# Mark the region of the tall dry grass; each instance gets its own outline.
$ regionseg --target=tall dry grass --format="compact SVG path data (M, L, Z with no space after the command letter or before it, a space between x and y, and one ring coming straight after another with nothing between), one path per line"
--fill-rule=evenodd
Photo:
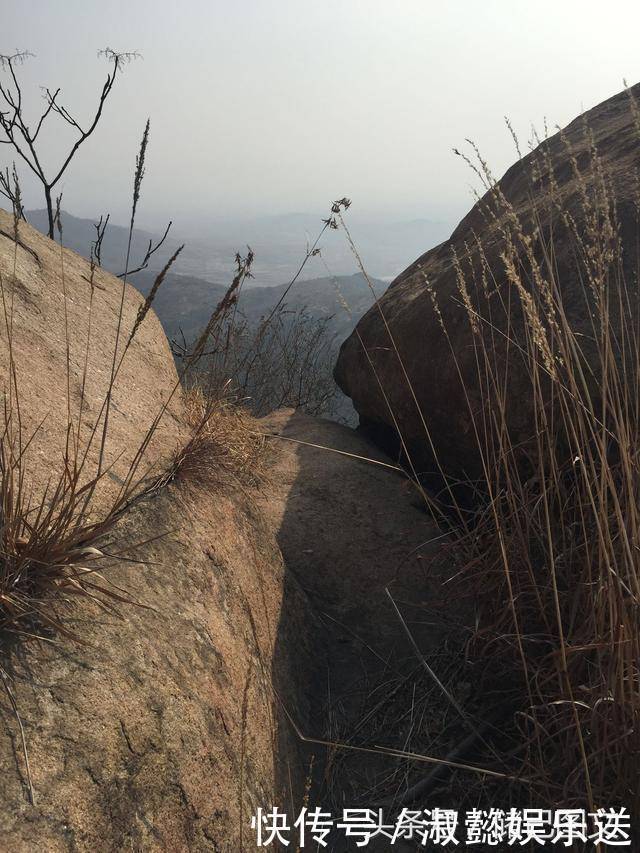
M95 273L100 261L100 248L108 220L99 223L89 265L88 330L83 346L83 365L79 405L73 406L70 393L72 331L69 326L64 261L64 233L58 197L54 218L59 242L66 358L66 391L61 405L66 416L66 440L59 472L54 472L45 493L34 498L30 487L30 446L36 433L24 435L20 409L20 388L14 356L14 286L0 277L2 344L8 349L8 369L0 434L0 630L6 634L43 639L47 629L68 633L58 606L68 602L70 593L86 595L105 608L114 600L132 602L100 575L101 544L133 501L166 484L177 475L179 468L199 466L199 476L212 475L216 462L220 468L245 467L257 439L243 427L246 417L222 401L189 394L186 409L193 436L179 449L167 470L151 472L147 465L148 449L174 399L182 395L210 340L220 335L220 326L233 308L245 278L250 274L252 255L238 257L235 277L185 361L174 383L131 458L113 498L105 506L98 502L99 488L111 470L106 453L115 388L131 346L151 310L155 296L183 247L178 248L159 272L147 298L140 305L130 328L126 328L125 302L131 245L142 188L150 128L147 120L136 160L125 272L121 277L116 324L110 363L105 366L109 376L107 389L89 430L82 423L87 411L85 395L91 362L92 332L98 319L94 310ZM15 278L22 212L19 181L15 169L13 173L13 282Z
M488 191L480 206L503 247L497 263L487 261L491 250L478 239L460 256L452 256L458 284L456 301L468 320L466 347L472 350L476 374L466 396L483 475L469 486L476 507L472 517L447 488L448 509L457 519L446 553L456 560L460 595L473 595L478 619L468 648L472 659L483 660L501 682L505 714L499 725L516 733L519 745L505 756L503 768L524 780L536 804L587 807L625 805L640 813L638 770L640 745L640 296L638 246L621 240L622 226L611 181L586 127L590 163L579 168L568 139L562 138L575 192L569 202L560 189L544 145L533 159L530 186L531 215L524 223L479 155L473 165ZM398 378L422 419L425 446L438 450L380 302L376 305L399 363ZM448 313L430 283L425 281L462 383L465 375L447 326ZM515 440L509 414L524 401L531 409L531 440ZM574 257L576 276L571 288L558 272L557 255ZM516 363L520 377L517 389L510 380ZM640 232L626 220L625 234ZM396 423L401 444L406 448L400 423Z
M475 146L467 161L481 179L486 193L480 202L493 246L476 237L451 262L457 277L456 301L469 323L464 348L472 350L476 376L465 394L483 476L466 484L474 509L459 502L447 472L437 459L437 447L383 306L374 293L375 307L398 363L397 381L414 405L445 484L446 508L421 485L401 423L389 401L397 389L386 388L358 328L354 331L389 410L408 469L433 516L447 527L446 555L457 566L450 588L473 600L477 619L470 627L466 661L482 665L483 681L502 702L483 729L491 739L494 763L471 767L402 750L393 751L397 757L435 762L451 770L473 770L479 786L452 787L462 797L494 807L496 795L517 805L525 793L536 806L597 808L624 805L640 818L640 290L640 190L621 218L614 184L585 124L586 158L583 151L580 165L569 140L560 133L572 192L562 191L545 145L529 161L529 208L524 221L503 193ZM435 315L442 328L461 382L465 374L446 319L450 315L430 282L425 281ZM523 442L512 433L510 413L524 403L531 411L530 439ZM330 226L343 229L365 279L368 274L342 214L348 205L335 201ZM301 739L336 749L390 752L305 737ZM569 282L556 261L559 255L573 258L574 273ZM640 146L640 112L630 91L630 102ZM431 791L436 783L427 777L413 787ZM509 377L517 363L520 382L514 387ZM487 788L493 769L501 781ZM466 758L457 751L447 758ZM495 254L496 236L502 252Z
M252 277L253 252L249 249L246 258L236 257L237 270L230 292L223 298L212 316L206 347L187 341L183 334L181 340L172 340L172 350L178 363L186 364L192 361L195 353L197 365L192 377L207 398L213 401L233 399L258 418L282 407L299 409L313 415L332 417L338 411L337 388L332 373L337 349L335 337L331 329L332 316L317 317L304 306L294 310L288 306L286 299L310 261L321 256L321 239L328 232L337 230L338 224L335 214L339 207L335 202L314 241L308 244L295 273L270 311L256 322L251 322L245 317L239 304L244 281Z
M466 258L456 258L460 302L467 313L482 403L481 412L472 410L484 476L478 488L481 508L473 528L461 531L457 544L464 555L463 582L471 580L482 601L482 619L474 639L476 651L497 661L511 660L522 702L516 720L521 733L520 769L549 803L595 807L614 804L639 805L638 760L640 753L640 503L640 310L636 275L628 276L630 244L623 246L614 193L602 162L592 145L588 171L580 170L567 140L563 140L579 200L570 207L556 185L551 162L541 163L547 177L546 187L532 190L533 219L525 226L486 169L481 169L490 186L488 212L502 223L501 269L494 271L507 282L498 311L513 318L505 331L498 331L489 306L480 310L472 292L480 285ZM531 439L517 444L509 425L510 411L521 403L508 379L509 366L518 363L525 379L516 389L531 410ZM559 277L556 256L574 255L577 274L572 284ZM579 318L588 317L587 330Z
M25 246L21 239L22 204L18 176L14 169L12 176L13 232L13 274L0 280L0 342L6 349L8 367L0 416L0 676L20 730L31 803L35 800L29 764L27 744L11 682L11 655L17 643L55 641L56 634L82 641L69 626L69 607L79 597L90 600L98 607L111 613L120 604L141 605L113 583L104 567L129 548L118 546L116 524L131 504L164 481L147 470L147 450L173 398L182 389L179 379L145 434L116 490L100 488L112 469L105 456L114 389L132 343L152 307L153 298L171 264L177 259L177 251L159 275L151 295L141 306L130 329L125 328L126 274L122 282L111 362L104 367L111 378L97 415L88 430L84 424L87 415L86 390L91 367L92 333L97 321L94 309L95 276L104 229L98 229L97 251L92 251L88 277L88 333L83 344L83 364L79 404L72 404L70 348L78 348L68 321L68 296L64 263L64 235L58 198L54 219L59 243L64 325L63 336L66 355L66 386L60 399L66 439L59 468L54 470L42 494L33 490L32 467L43 463L31 457L31 445L41 426L26 435L21 410L20 365L16 364L14 349L14 303L18 246ZM149 136L148 123L136 162L129 244L132 236L144 172L144 158Z

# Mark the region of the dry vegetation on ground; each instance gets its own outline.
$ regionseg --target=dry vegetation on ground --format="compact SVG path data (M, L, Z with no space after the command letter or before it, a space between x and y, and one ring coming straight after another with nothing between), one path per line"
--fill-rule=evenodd
M502 683L503 718L495 726L511 738L496 766L523 779L534 803L568 807L626 806L638 813L638 759L640 755L640 453L640 304L637 267L629 274L629 257L635 253L639 221L635 220L635 237L623 244L613 184L584 126L588 159L579 166L568 141L562 136L574 191L569 204L559 188L543 144L533 158L530 178L531 220L524 223L480 158L472 165L488 189L480 208L501 244L500 269L492 268L480 241L452 259L458 278L457 300L468 320L467 342L475 361L474 387L480 387L482 406L469 405L468 419L476 439L483 476L467 486L473 495L473 512L448 485L441 495L455 519L446 555L456 563L454 589L474 602L477 622L466 648L468 660L494 671L496 683ZM532 408L531 440L515 441L509 425L509 412L519 404L510 391L509 373L515 363L523 367ZM571 321L577 309L567 310L565 285L558 276L555 258L559 240L568 241L578 271L580 316L588 318L588 333L578 332ZM377 306L399 362L398 382L410 381L382 306ZM425 281L446 339L450 340L436 291ZM422 419L425 445L434 447L426 412ZM510 317L505 331L498 328L496 317ZM460 352L451 345L450 357L457 365ZM638 107L629 92L639 134ZM430 508L444 516L428 495ZM405 393L419 405L411 387Z

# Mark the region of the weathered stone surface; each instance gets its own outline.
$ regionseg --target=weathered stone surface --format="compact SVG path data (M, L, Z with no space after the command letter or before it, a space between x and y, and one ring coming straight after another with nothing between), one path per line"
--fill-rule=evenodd
M278 748L285 749L272 682L299 720L306 716L287 691L296 681L283 656L274 661L283 578L282 559L273 538L257 514L237 496L199 493L193 500L173 486L129 513L117 532L117 542L130 544L127 555L146 564L116 564L103 573L142 606L119 605L120 618L102 613L82 599L64 621L83 640L83 646L56 636L55 645L29 646L10 662L13 687L25 732L35 792L35 806L29 804L24 763L17 724L5 695L0 697L0 759L2 763L0 825L2 849L16 853L36 851L234 851L253 848L248 820L258 804L288 801L289 780L280 780L277 765ZM301 627L289 627L297 635L296 654L301 661L305 642ZM292 758L294 784L297 769Z
M409 448L418 473L435 471L434 455L422 420L423 416L438 458L446 475L474 479L481 474L477 442L471 424L483 405L470 326L458 289L452 253L462 259L473 304L484 317L489 316L498 333L484 335L494 348L498 364L504 355L504 331L511 322L511 336L523 335L516 294L510 293L501 254L504 250L504 228L512 226L507 214L488 192L459 224L449 240L424 254L394 281L379 302L361 319L356 331L343 343L335 372L338 383L353 400L363 425L384 444L396 441L396 422ZM591 166L591 143L597 148L611 199L615 201L627 283L632 293L637 291L637 170L640 163L640 136L629 94L640 99L640 84L600 104L512 166L499 183L499 188L527 234L532 234L535 258L543 257L543 237L549 246L552 222L554 261L566 311L574 330L583 334L588 358L590 323L574 244L551 201L552 189L558 203L573 216L579 230L584 226L581 183L589 195L598 191L598 178ZM509 372L508 426L514 442L525 445L532 434L532 408L529 401L530 385L525 364L514 356ZM482 246L490 273L489 299L485 298L481 285L482 264L478 241ZM380 312L385 317L418 401L416 406ZM426 282L432 286L447 330L447 339L435 313ZM508 313L503 306L510 299L512 307ZM556 186L550 180L550 166Z
M110 379L121 300L123 304L119 346L120 354L133 328L142 296L128 284L123 291L120 280L99 268L95 272L92 296L88 263L72 251L64 249L25 223L19 222L19 246L12 241L13 218L0 209L0 277L7 313L12 315L12 345L22 417L23 440L33 437L30 454L30 477L41 486L62 463L67 434L67 327L69 346L69 397L73 419L76 424L83 390L81 438L85 445L101 414ZM113 391L105 453L105 466L111 466L111 473L100 486L98 498L106 501L127 471L153 420L176 386L177 376L169 345L155 314L151 310L140 327L121 366ZM145 456L147 467L159 466L187 433L182 420L181 395L176 392ZM7 322L0 302L0 391L9 393L9 355ZM99 437L91 443L86 472L95 471L100 445Z
M0 848L15 853L38 851L249 851L249 816L258 803L283 802L296 781L294 753L282 728L273 686L300 720L306 718L290 691L298 676L289 669L286 643L276 651L284 572L281 554L253 501L231 487L190 488L175 482L127 511L103 549L123 553L131 561L100 567L106 582L139 604L119 603L115 613L106 613L84 597L58 609L61 621L81 642L53 633L49 642L2 646L0 666L7 672L25 734L36 804L29 803L25 763L18 722L4 687L0 683ZM85 358L87 362L83 433L85 437L99 416L109 380L122 284L107 273L97 271L91 309L91 335L87 351L91 294L88 263L20 223L20 246L13 245L11 217L1 211L0 267L5 304L12 309L12 340L24 437L36 432L28 454L28 475L35 494L61 472L67 425L67 339L69 343L71 409L77 416ZM117 489L150 424L178 383L167 340L154 313L148 314L128 353L115 385L106 452L111 473L96 497L94 511L99 516ZM188 434L179 389L144 459L158 472ZM122 338L127 340L143 298L129 286L124 291ZM0 386L8 400L8 330L0 309ZM296 662L303 660L305 639L294 618L304 619L304 605L293 607L287 630L297 635ZM282 781L277 765L280 750L291 759L291 772ZM88 456L87 473L95 470L98 447Z

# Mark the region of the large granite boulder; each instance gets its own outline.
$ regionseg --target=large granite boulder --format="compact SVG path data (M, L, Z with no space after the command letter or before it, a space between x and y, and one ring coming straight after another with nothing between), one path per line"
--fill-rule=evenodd
M101 562L100 573L127 600L108 613L88 596L67 596L76 602L42 600L41 609L51 608L67 633L41 632L47 642L19 642L0 635L0 848L4 851L217 851L223 853L252 849L248 820L258 804L284 802L283 787L297 789L296 743L281 719L276 694L304 726L305 712L293 687L302 676L309 618L295 584L287 583L288 624L280 624L286 573L275 538L246 490L220 476L220 482L178 480L132 504L102 547L106 552L125 556ZM103 270L95 271L93 292L88 262L20 222L18 243L13 242L13 217L0 210L0 393L9 411L12 384L17 385L29 492L37 498L60 474L67 437L67 396L76 422L82 398L81 449L86 448L108 387L121 301L123 334L129 335L144 298ZM149 312L130 348L113 390L111 419L105 451L109 474L95 492L94 518L107 511L154 419L179 379L168 343L155 313ZM182 394L177 392L144 457L144 469L159 475L190 434ZM95 472L98 451L92 445L85 468ZM295 671L288 650L295 647Z
M512 441L525 449L532 435L531 383L526 359L518 356L517 345L523 342L525 324L521 299L506 270L505 253L509 256L533 301L544 314L543 297L535 267L547 283L553 278L572 328L580 335L586 358L589 362L593 337L588 280L589 268L612 246L612 262L602 277L613 287L622 271L632 296L637 293L637 210L640 157L639 84L600 104L518 160L498 183L489 187L447 241L425 253L393 282L378 304L363 317L354 333L343 343L335 371L337 383L352 399L363 424L382 444L399 446L398 431L418 473L444 472L448 477L474 479L482 475L475 425L482 423L481 411L490 404L482 388L475 348L481 338L507 384L508 401L507 422ZM485 318L475 339L460 285L461 270L472 311ZM505 332L512 340L507 373ZM597 369L592 381L597 389Z

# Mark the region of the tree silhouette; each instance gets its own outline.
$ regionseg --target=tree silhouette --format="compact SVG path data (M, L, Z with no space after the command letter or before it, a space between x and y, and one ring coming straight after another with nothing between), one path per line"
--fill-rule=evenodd
M0 144L11 145L19 157L39 180L43 187L48 218L48 233L50 238L54 237L54 213L53 190L61 179L79 148L92 134L100 121L104 106L112 90L118 73L124 65L140 55L135 52L119 52L106 48L97 54L106 58L111 67L99 96L95 112L89 124L81 125L64 105L59 103L60 87L52 92L49 88L43 87L44 98L46 106L32 130L25 118L22 90L17 73L17 67L34 55L28 51L16 51L12 54L0 54L0 70L5 72L10 79L6 82L0 79L0 129L6 138L0 138ZM43 125L52 115L56 115L76 131L78 136L55 173L47 177L36 146Z

